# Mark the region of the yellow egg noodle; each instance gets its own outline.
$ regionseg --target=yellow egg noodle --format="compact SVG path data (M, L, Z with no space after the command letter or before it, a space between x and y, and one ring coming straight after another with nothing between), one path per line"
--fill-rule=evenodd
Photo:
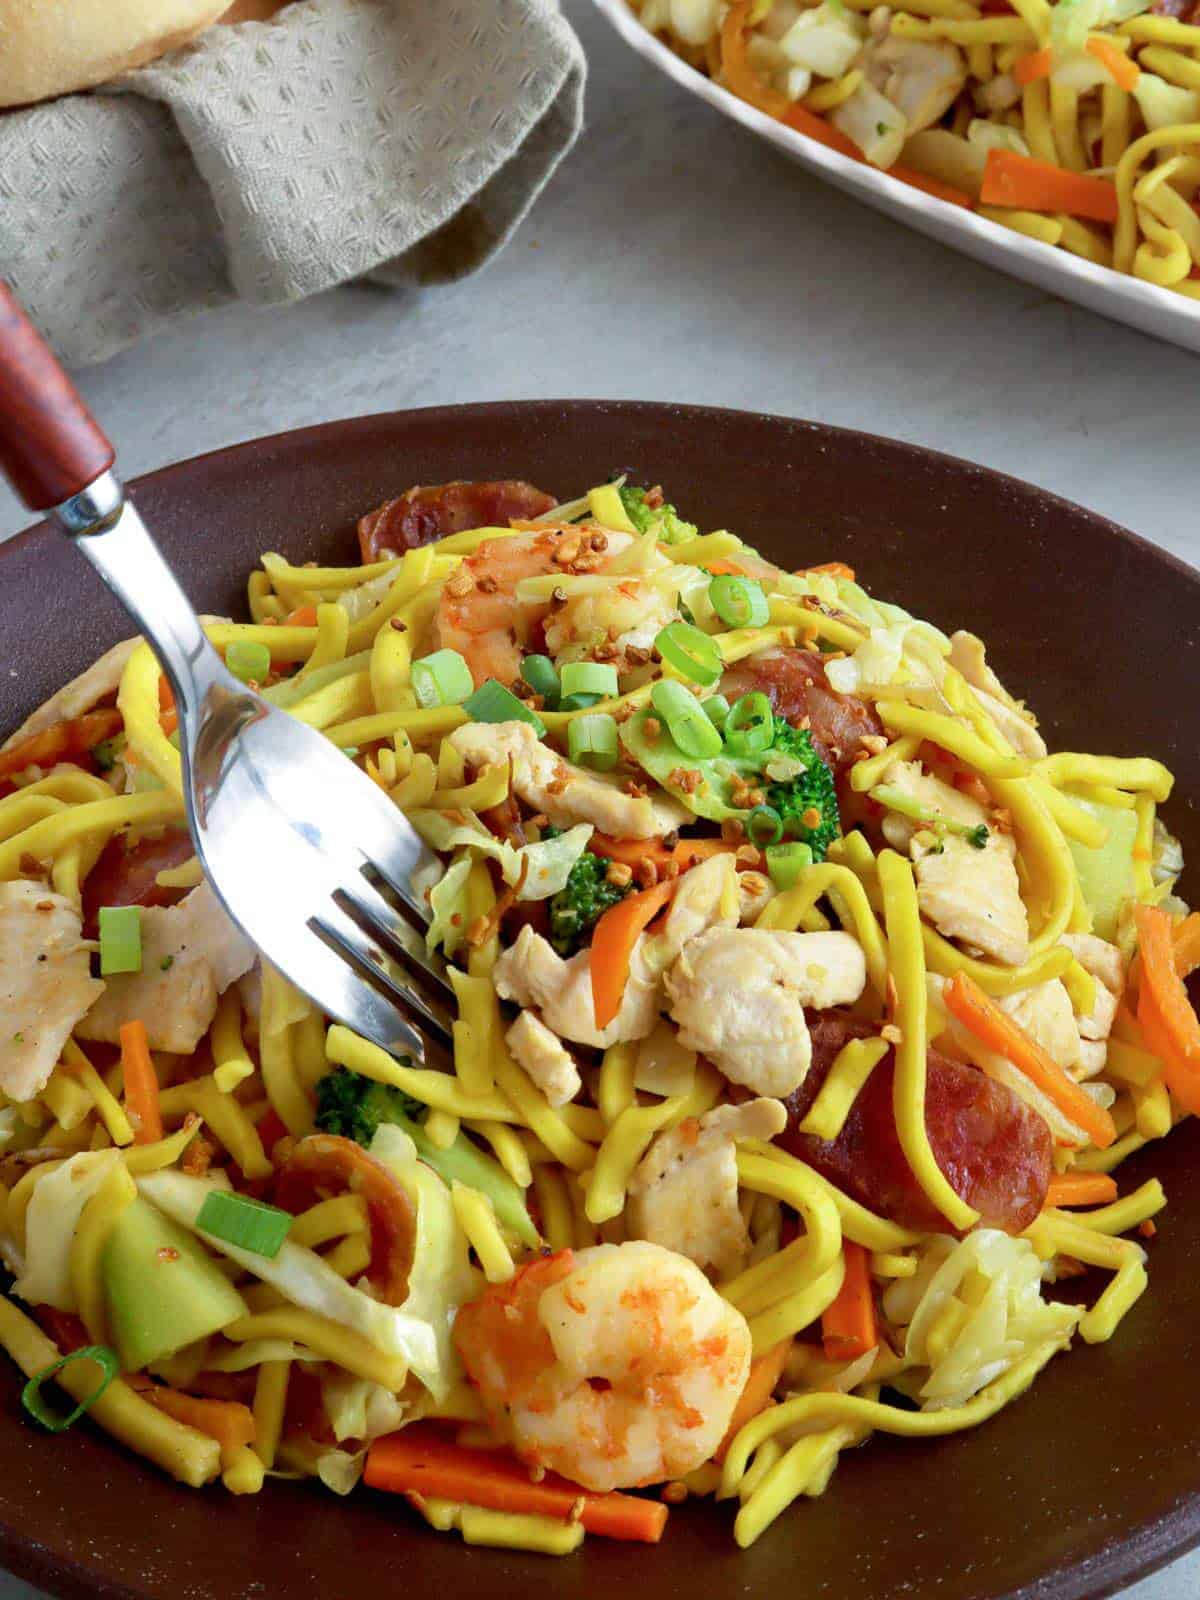
M1181 16L1156 15L1152 0L911 0L901 6L842 0L629 0L641 23L693 66L748 103L801 133L918 189L1046 245L1195 300L1200 292L1200 8L1184 3Z
M13 1282L0 1307L0 1340L26 1378L25 1409L52 1432L84 1416L184 1484L258 1494L273 1472L403 1494L429 1527L476 1544L568 1555L590 1534L657 1541L671 1505L691 1495L731 1504L734 1539L751 1544L793 1503L828 1491L842 1454L879 1431L931 1438L983 1424L1074 1339L1107 1341L1145 1292L1162 1184L1118 1185L1115 1169L1200 1104L1200 1030L1182 982L1200 961L1200 921L1175 894L1183 853L1158 816L1173 780L1158 760L1048 751L1032 713L1003 686L974 634L943 632L863 588L841 562L783 571L730 530L700 533L655 491L614 480L560 505L523 484L418 489L363 519L358 566L296 566L269 552L247 587L251 622L207 625L232 671L327 738L384 790L432 848L426 946L448 969L453 1017L449 1047L417 1066L325 1017L233 929L196 865L184 826L175 713L149 647L126 648L118 688L71 722L19 731L0 752L0 1250ZM1176 246L1145 220L1191 239L1176 202L1197 180L1185 139L1148 136L1108 83L1053 73L1024 85L1025 134L1075 161L1101 137L1126 203L1114 245L1119 260L1172 263ZM965 53L977 99L1044 44L1055 13L1032 0L1001 16L963 0L916 0L885 29L865 0L802 12L789 0L788 27L825 50L826 82L801 97L836 120L875 80L845 52L869 35ZM1094 5L1087 26L1181 93L1200 93L1192 27ZM703 56L721 8L647 0L642 16ZM753 9L749 58L762 74L790 47L780 0ZM1017 101L994 89L989 127L1021 137ZM409 549L407 507L447 531ZM1062 1303L1054 1284L1088 1271L1084 1306Z

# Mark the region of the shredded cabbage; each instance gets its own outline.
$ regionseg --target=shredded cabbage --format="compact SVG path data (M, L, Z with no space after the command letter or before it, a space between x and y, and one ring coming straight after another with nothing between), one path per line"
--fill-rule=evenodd
M472 864L471 856L464 853L453 861L430 892L429 903L432 915L426 934L426 947L431 952L441 943L446 957L452 957L465 937L466 919L467 882Z
M31 1304L44 1304L63 1311L76 1311L79 1305L70 1276L70 1251L81 1213L121 1156L115 1149L79 1153L66 1160L61 1167L38 1180L26 1212L26 1252L24 1269L14 1284L15 1292Z
M853 695L862 684L882 686L890 684L900 668L907 633L912 624L906 620L883 626L872 627L867 637L851 656L830 660L825 667L830 684L840 693Z
M902 112L865 79L850 97L832 112L831 119L837 128L858 146L867 162L880 169L887 169L898 162L908 131L908 123Z
M791 63L825 78L839 78L846 72L862 48L863 38L853 18L842 9L836 11L826 2L812 10L802 13L777 43Z
M352 623L367 615L379 605L397 579L398 569L391 569L355 587L339 592L334 602L346 611Z
M438 810L420 809L408 813L409 820L428 844L439 853L448 854L459 849L468 848L497 861L505 883L511 886L520 885L517 894L518 901L531 901L546 898L563 888L575 863L585 851L593 831L592 824L580 824L555 837L517 848L492 835L473 811L456 812L454 818Z
M1061 50L1080 51L1084 49L1089 32L1125 21L1150 9L1153 0L1058 0L1051 10L1049 31L1051 43Z
M1029 147L1023 135L1015 128L985 119L975 118L968 125L966 137L972 147L985 151L996 148L1011 151L1024 156L1030 156Z
M336 1441L340 1444L349 1438L365 1443L399 1429L409 1417L413 1407L381 1385L337 1369L328 1369L321 1383L323 1406Z
M243 1249L198 1229L196 1219L207 1195L217 1186L211 1181L167 1169L139 1177L138 1186L145 1198L176 1221L195 1232L204 1242L274 1287L290 1302L358 1332L384 1353L404 1358L413 1372L422 1379L438 1370L438 1353L435 1329L402 1307L386 1306L344 1280L315 1252L286 1239L273 1260Z
M929 1371L917 1394L925 1411L963 1404L1034 1348L1048 1342L1067 1344L1082 1313L1079 1307L1047 1303L1042 1296L1042 1264L1029 1241L990 1228L977 1228L960 1242L942 1235L933 1241L915 1278L895 1282L884 1294L884 1309L889 1319L908 1326L904 1356L911 1363Z
M1193 123L1200 120L1200 92L1170 84L1164 79L1143 70L1132 91L1150 131L1181 124Z
M402 1309L432 1330L435 1346L435 1361L418 1366L414 1361L411 1370L439 1401L461 1374L461 1365L451 1340L451 1329L458 1307L478 1293L482 1281L470 1264L468 1242L456 1218L449 1188L435 1172L419 1160L412 1138L394 1124L380 1124L370 1145L370 1153L395 1173L416 1205L416 1240L408 1294Z

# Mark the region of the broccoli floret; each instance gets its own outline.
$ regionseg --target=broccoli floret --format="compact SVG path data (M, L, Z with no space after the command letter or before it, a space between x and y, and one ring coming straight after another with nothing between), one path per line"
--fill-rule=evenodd
M549 899L549 912L552 944L561 955L568 956L576 951L601 915L631 892L633 884L617 885L608 880L609 861L586 850L575 863L563 888Z
M833 775L817 751L808 730L795 728L784 719L775 716L772 745L762 758L763 775L769 780L764 792L766 803L777 811L783 821L785 837L797 839L809 845L817 862L823 860L830 844L841 835L840 819Z
M647 506L647 491L643 488L623 484L618 491L626 514L640 534L644 534L653 528L659 540L667 544L680 543L698 536L699 531L697 526L681 518L674 507L665 503L656 507Z
M380 1123L393 1123L406 1128L423 1117L425 1108L421 1103L393 1086L382 1084L346 1068L337 1068L317 1083L317 1125L322 1131L347 1138L368 1147Z

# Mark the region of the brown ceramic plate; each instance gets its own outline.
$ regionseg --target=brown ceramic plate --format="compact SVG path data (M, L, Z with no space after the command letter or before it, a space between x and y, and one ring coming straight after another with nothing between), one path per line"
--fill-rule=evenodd
M0 1368L0 1562L60 1595L165 1600L353 1600L374 1595L473 1592L483 1600L611 1600L612 1596L775 1595L792 1600L1073 1600L1106 1595L1200 1541L1200 1135L1192 1122L1124 1170L1130 1182L1158 1173L1171 1203L1152 1253L1150 1290L1109 1344L1057 1357L1029 1394L982 1429L936 1444L877 1439L844 1459L825 1497L793 1508L746 1554L733 1546L729 1508L693 1505L673 1514L665 1543L656 1550L595 1540L565 1562L475 1549L423 1531L399 1500L363 1491L345 1502L301 1484L277 1483L255 1499L182 1490L87 1428L53 1439L25 1424L8 1362ZM661 405L546 402L443 409L358 419L267 439L166 469L137 484L137 501L199 609L240 611L246 575L264 549L324 562L353 560L355 515L413 483L519 474L565 496L619 468L664 485L702 526L735 528L791 567L836 558L852 562L869 586L947 627L968 624L988 640L1002 677L1037 706L1052 746L1159 755L1176 770L1179 787L1167 814L1194 862L1200 861L1200 748L1194 736L1200 692L1200 576L1121 529L1039 490L952 459L874 437L780 418ZM15 721L129 629L89 568L57 537L39 528L0 549L0 730Z

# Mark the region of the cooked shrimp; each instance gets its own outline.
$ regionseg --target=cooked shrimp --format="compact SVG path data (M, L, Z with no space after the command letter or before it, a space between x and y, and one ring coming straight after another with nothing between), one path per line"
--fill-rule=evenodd
M710 1458L724 1435L749 1371L750 1335L743 1315L721 1298L691 1261L651 1243L636 1241L553 1254L532 1263L461 1310L454 1326L454 1340L491 1421L529 1466L552 1469L593 1491L635 1487L680 1478Z
M607 558L630 541L621 535L584 528L565 526L488 540L462 562L444 584L436 619L438 646L457 650L468 661L476 687L491 677L508 686L519 678L523 648L529 645L534 628L551 610L550 600L519 601L515 594L517 584L523 579L555 573L595 573Z

